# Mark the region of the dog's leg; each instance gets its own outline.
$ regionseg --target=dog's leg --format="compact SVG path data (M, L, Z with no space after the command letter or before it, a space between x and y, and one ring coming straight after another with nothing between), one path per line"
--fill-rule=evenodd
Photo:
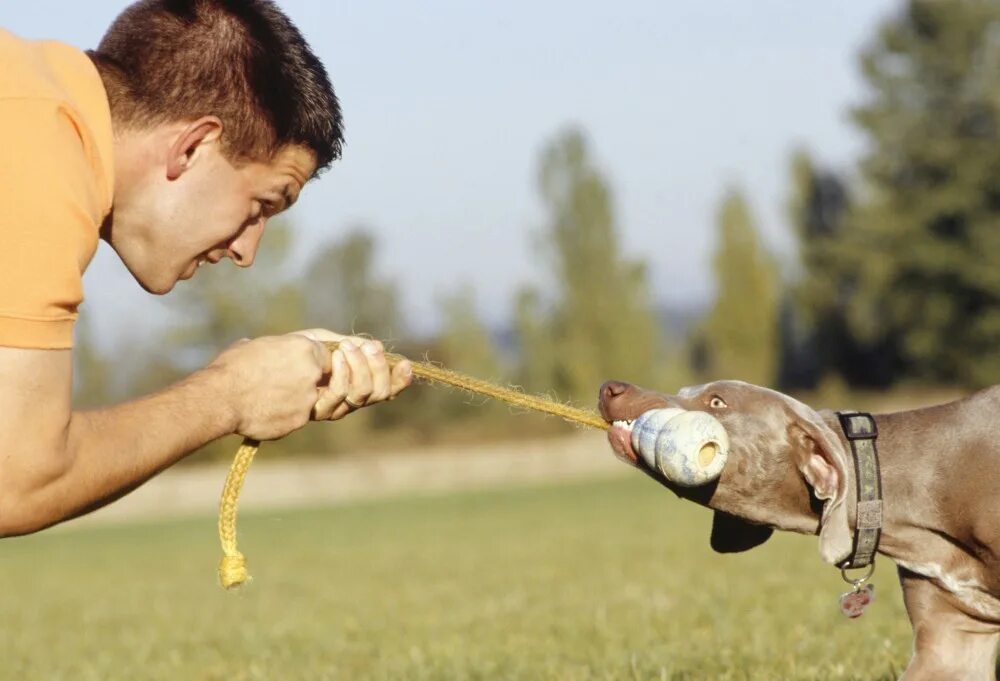
M992 681L996 679L996 658L1000 632L996 626L979 621L957 610L946 591L928 579L903 569L899 569L905 605L914 631L914 654L900 681L949 680Z

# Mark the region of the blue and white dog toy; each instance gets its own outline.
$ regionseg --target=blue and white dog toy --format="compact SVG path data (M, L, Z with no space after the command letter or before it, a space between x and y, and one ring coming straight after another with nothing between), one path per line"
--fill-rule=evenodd
M630 439L633 448L651 469L661 472L669 481L685 487L692 487L709 483L719 477L728 457L730 445L726 430L718 420L708 413L700 411L689 411L677 408L663 408L648 410L638 417L632 425Z

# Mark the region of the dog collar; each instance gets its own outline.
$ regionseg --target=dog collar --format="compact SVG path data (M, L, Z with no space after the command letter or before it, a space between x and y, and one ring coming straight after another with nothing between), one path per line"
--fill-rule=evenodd
M857 497L856 526L851 554L840 565L841 569L863 568L872 564L879 544L883 519L882 485L876 441L878 434L877 424L873 416L866 412L846 411L837 413L841 427L851 446L855 466Z

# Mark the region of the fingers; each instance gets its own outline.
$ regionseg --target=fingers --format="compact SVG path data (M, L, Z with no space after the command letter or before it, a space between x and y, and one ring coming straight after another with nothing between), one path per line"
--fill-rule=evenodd
M391 368L390 385L390 391L388 399L392 399L404 389L410 385L412 381L412 367L409 360L404 360L399 362Z
M333 355L326 346L319 342L313 342L314 355L322 371L323 377L332 375L333 367Z
M350 337L343 337L337 350L332 353L332 372L328 386L320 390L312 417L316 420L336 420L362 407L392 399L412 382L412 367L408 361L402 361L390 367L381 342Z
M365 355L371 375L371 391L367 399L368 404L384 401L390 397L391 391L391 370L381 342L373 340L362 345L361 352Z
M349 410L340 408L348 406L344 403L350 385L351 373L344 354L340 349L331 354L332 372L328 386L318 388L318 398L311 415L313 420L327 420L339 418L346 414Z
M374 379L371 364L371 350L367 353L349 340L341 341L340 349L346 359L350 372L350 383L345 400L357 407L365 406L374 389Z

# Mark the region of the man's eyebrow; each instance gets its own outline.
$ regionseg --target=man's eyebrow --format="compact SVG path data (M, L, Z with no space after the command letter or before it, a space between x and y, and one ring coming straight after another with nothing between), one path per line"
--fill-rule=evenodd
M279 189L273 189L268 192L268 194L281 197L284 204L277 208L277 211L280 212L290 207L295 201L297 197L293 197L291 191L291 181Z
M283 209L288 209L295 201L297 197L293 197L291 191L292 182L287 182L284 186L280 191L280 195L281 195L284 201Z

